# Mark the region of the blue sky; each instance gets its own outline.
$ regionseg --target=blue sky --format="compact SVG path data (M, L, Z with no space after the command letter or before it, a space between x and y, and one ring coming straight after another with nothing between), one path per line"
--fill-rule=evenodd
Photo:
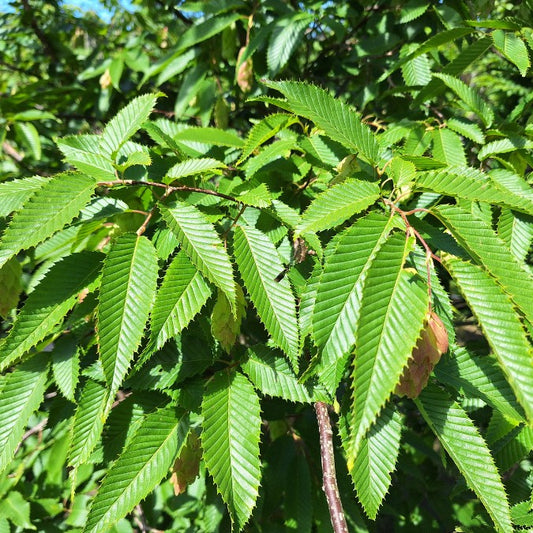
M78 7L84 11L90 10L95 12L104 20L109 20L112 14L107 10L104 7L98 0L64 0L62 3L66 5ZM0 0L0 12L4 12L12 9L9 4L9 0ZM132 0L120 0L120 4L126 9L133 10Z

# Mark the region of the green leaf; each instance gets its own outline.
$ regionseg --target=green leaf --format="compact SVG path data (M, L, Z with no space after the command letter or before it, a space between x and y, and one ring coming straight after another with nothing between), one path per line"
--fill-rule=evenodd
M517 398L524 409L529 421L533 420L533 351L519 318L509 297L500 287L495 280L479 267L473 265L450 256L445 258L444 264L458 284L472 311L477 318L483 331L501 366Z
M299 313L300 333L300 339L301 349L303 349L306 337L312 333L312 318L316 302L317 291L321 275L322 275L322 266L320 262L316 261L300 297Z
M160 207L161 214L171 231L176 235L189 259L204 276L222 290L226 295L230 303L233 312L235 313L236 292L231 262L225 248L214 227L200 211L194 207L181 202L175 202L169 207Z
M327 257L317 290L316 299L312 320L313 337L318 347L322 348L320 378L330 392L334 392L344 369L343 355L349 353L355 343L355 336L360 307L362 287L376 254L385 241L393 227L393 220L377 213L371 213L340 234L332 251Z
M244 141L233 132L216 128L208 127L190 127L173 135L173 139L176 141L193 141L197 143L204 143L210 145L235 147L236 148L240 148L244 145Z
M504 374L493 358L488 356L476 356L464 348L455 348L451 349L452 355L443 357L435 369L435 374L439 382L450 385L468 397L481 399L504 415L509 420L520 424L524 419L521 407L517 402L511 387L507 382Z
M179 334L200 311L207 301L211 294L211 290L208 284L192 264L184 252L180 251L174 258L167 269L162 283L157 293L151 316L151 333L150 340L159 349L165 344L167 340Z
M40 405L43 400L47 379L49 365L46 355L42 354L34 357L20 366L5 377L0 398L0 414L2 422L0 426L0 472L2 472L11 461L26 428L29 418Z
M295 531L299 533L311 533L314 520L313 505L313 499L311 475L307 455L303 446L297 446L295 450L296 453L294 458L289 465L286 478L286 485L284 510L286 531Z
M22 140L24 144L28 147L31 152L34 159L40 160L42 155L42 150L40 137L38 131L32 123L19 122L14 124L15 130Z
M461 50L456 57L443 68L442 73L454 76L459 76L468 71L468 68L490 48L492 41L489 37L484 37L475 40L470 44L463 42ZM434 78L419 92L413 103L414 108L442 93L445 89L445 85L440 79ZM463 28L454 28L452 31L465 29ZM439 37L442 33L438 33L435 37Z
M304 12L294 16L287 20L281 19L277 20L271 34L267 54L267 63L270 77L273 77L284 67L298 46L303 36L306 29L313 20L313 16Z
M443 81L447 87L453 91L465 105L470 110L476 114L482 121L486 127L490 127L494 119L494 114L492 109L475 90L467 85L461 80L450 75L441 73L435 73L432 75Z
M402 268L407 255L411 250L414 242L401 234L394 234L386 241L378 252L369 270L363 287L356 336L356 348L352 375L353 385L353 404L350 416L350 426L351 438L347 453L348 468L352 469L364 437L393 391L398 381L415 345L428 309L428 299L427 288L418 276L414 276Z
M80 368L79 353L75 338L71 336L62 336L54 344L54 348L52 354L52 368L55 381L62 395L69 400L75 402L74 395L78 381Z
M426 12L430 5L426 0L410 0L404 4L401 10L399 23L404 24L412 21L420 17Z
M512 136L509 137L490 142L482 147L478 154L478 158L482 161L496 154L507 153L522 149L527 150L531 150L533 147L533 141L524 137Z
M243 204L256 207L263 208L270 206L272 202L272 198L268 189L265 183L261 183L255 187L254 180L251 181L246 181L241 185L232 190L232 194L234 194L236 199Z
M147 94L137 97L128 103L105 127L100 140L100 147L104 154L112 159L114 159L118 151L127 140L135 133L139 130L143 123L147 120L155 105L158 94Z
M467 163L461 139L458 135L449 129L445 128L438 128L433 131L433 155L436 159L445 163L449 166L466 166Z
M152 244L146 237L133 234L122 234L112 246L105 260L102 275L97 316L97 326L100 358L110 392L110 400L113 398L128 370L132 358L139 345L154 300L157 282L158 269L156 252Z
M379 508L391 484L391 474L394 470L399 453L402 424L400 414L389 404L382 411L370 429L367 436L364 440L350 472L361 504L370 519L375 520Z
M75 217L84 206L88 203L96 185L95 179L82 174L64 173L55 176L46 182L29 197L20 211L16 212L4 232L0 241L0 267L11 257L20 251L34 246L61 229Z
M393 157L387 171L388 175L392 178L396 187L400 188L410 183L414 180L416 173L416 168L414 164L399 157Z
M0 515L2 518L9 519L14 525L23 530L36 530L36 527L32 524L30 516L30 503L19 491L10 490L6 496L0 501ZM7 533L11 531L10 526L7 525ZM39 500L36 501L40 504Z
M449 129L479 144L485 144L485 137L481 129L477 124L473 123L461 118L454 117L447 120L446 124Z
M372 182L348 179L343 182L328 189L315 198L303 214L301 222L296 231L296 235L328 229L339 225L352 216L364 210L377 200L380 193L378 184Z
M533 428L523 424L514 428L499 441L492 445L494 459L500 471L505 472L528 457L533 448Z
M239 532L250 518L257 499L261 474L261 465L259 455L259 445L261 426L259 399L249 381L241 374L233 372L218 372L207 385L202 404L203 425L202 442L205 463L224 501L228 507L232 521Z
M282 398L289 401L301 403L310 403L318 401L330 402L330 398L326 391L319 386L312 386L310 382L299 383L298 378L280 352L262 345L256 345L248 349L248 359L240 366L260 392L264 395Z
M188 417L172 408L166 408L147 415L117 460L109 469L92 504L84 531L86 533L94 533L105 531L132 510L142 499L146 497L167 474L172 463L185 443L189 429Z
M170 183L176 179L211 171L215 171L222 168L226 168L226 165L220 161L212 158L199 158L197 159L189 159L176 164L167 171L164 181L166 183Z
M13 257L0 268L0 293L2 296L0 299L0 317L6 318L9 313L12 309L16 308L19 301L19 296L22 290L21 282L22 272L22 267L17 258Z
M380 83L386 79L396 70L401 67L406 63L421 55L431 51L450 42L461 38L473 32L470 28L460 27L438 32L423 43L414 51L400 60L395 62L392 68L385 72L377 81Z
M49 181L49 178L45 178L40 176L34 176L0 183L0 217L7 217L11 212L16 211L22 207L22 206L31 195Z
M423 390L419 398L415 400L417 406L424 418L454 462L465 479L468 485L477 495L493 520L499 532L510 533L514 530L511 525L508 500L499 474L489 450L485 442L472 422L458 404L448 397L446 393L435 387L431 386Z
M176 51L180 51L190 47L196 44L204 41L223 31L223 30L241 17L237 12L233 14L215 17L210 18L200 23L195 23L186 31L181 35L176 46Z
M267 146L247 162L245 169L246 177L248 179L252 178L260 169L278 159L282 157L287 157L291 150L296 144L293 139L284 139L282 140L276 141Z
M170 149L181 160L186 158L181 149L171 136L161 128L159 123L157 122L146 121L142 127L148 134L152 140L161 146Z
M236 304L236 317L232 314L230 305L224 293L219 290L217 297L211 316L211 331L215 339L219 341L222 348L229 354L237 339L237 337L240 332L241 323L246 313L246 301L240 285L236 285L236 291L237 295Z
M287 99L284 105L291 111L312 121L331 138L339 142L355 152L360 153L370 164L376 164L379 156L379 144L368 126L364 124L360 115L341 101L335 98L328 92L318 87L298 82L285 81L281 82L266 81L265 85L282 93Z
M433 210L435 214L445 225L462 246L493 275L524 313L528 320L533 324L533 278L518 262L510 253L503 240L484 222L456 206L447 205L438 207Z
M277 250L268 237L256 229L251 227L237 226L234 235L234 255L246 288L262 322L276 344L287 354L294 368L298 368L298 328L296 310L296 303L287 277L277 280L278 276L284 269Z
M523 40L515 34L509 31L504 31L500 29L497 29L492 32L492 38L496 49L501 52L503 56L507 58L512 63L517 66L522 76L526 76L528 70L530 66L530 62L527 48Z
M471 167L452 167L444 169L418 172L416 178L415 185L417 189L435 192L445 195L469 200L486 202L518 210L533 215L533 200L501 185L486 174Z
M498 222L498 236L506 243L507 247L519 262L524 262L533 240L533 219L527 216L509 209L502 209Z
M239 160L239 164L246 159L260 146L276 135L280 131L293 124L297 119L291 115L282 113L275 113L264 118L253 126L250 131L244 145L242 154Z
M427 54L421 54L402 65L401 69L403 78L407 86L426 86L431 80L431 74L430 63ZM416 48L416 44L407 50L412 51L411 48ZM401 53L401 57L404 57L406 54ZM407 54L406 48L402 48L402 52L405 50Z
M90 379L85 382L82 388L75 415L72 420L71 432L72 438L69 453L69 466L76 468L86 462L101 436L103 426L109 412L108 391L105 386Z
M97 279L101 265L102 254L94 252L82 252L77 254L73 254L61 260L53 265L42 280L28 297L14 324L8 335L0 345L0 371L4 370L19 359L31 348L44 339L65 316L77 301L78 294Z
M69 136L56 140L57 145L65 157L65 161L79 170L101 181L112 181L118 178L111 159L105 155L101 155L99 146L100 136L88 135Z

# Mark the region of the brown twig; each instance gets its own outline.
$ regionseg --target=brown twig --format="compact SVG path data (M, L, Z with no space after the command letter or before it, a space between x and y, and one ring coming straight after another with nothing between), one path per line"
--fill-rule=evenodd
M20 448L23 442L28 439L32 435L41 433L48 421L48 418L45 418L37 424L25 432L16 448L14 453L16 454Z
M321 459L323 475L323 488L327 501L334 533L348 533L348 529L337 484L333 444L333 434L330 421L327 404L320 402L315 402L315 409L319 430L320 437Z
M118 180L114 181L108 181L98 182L98 186L104 187L123 186L149 186L163 188L169 191L163 195L167 196L173 192L179 191L190 192L196 192L214 196L238 203L242 203L239 200L231 196L213 190L187 186L171 186L163 183L135 180Z

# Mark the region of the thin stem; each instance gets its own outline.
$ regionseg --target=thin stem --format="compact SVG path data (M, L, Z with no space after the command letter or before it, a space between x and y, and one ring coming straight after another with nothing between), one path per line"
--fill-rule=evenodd
M431 287L431 265L433 259L441 263L441 259L433 253L431 249L425 240L416 229L412 226L406 216L418 212L431 212L423 208L414 209L410 211L404 211L398 207L388 199L383 199L384 203L390 207L392 212L397 212L405 223L406 227L406 236L413 235L421 243L425 250L426 254L426 261L427 279L429 303L429 307L430 313L432 309L431 296L432 292Z
M196 192L214 196L238 203L242 203L239 200L229 195L208 189L186 186L171 186L163 183L137 180L117 180L115 181L108 181L98 182L98 186L104 187L123 186L147 186L163 188L167 191L164 196L168 196L170 193L178 191L191 192Z
M348 533L348 529L337 484L333 444L333 437L327 404L320 402L315 402L315 408L320 436L321 458L323 477L323 488L327 501L334 533Z

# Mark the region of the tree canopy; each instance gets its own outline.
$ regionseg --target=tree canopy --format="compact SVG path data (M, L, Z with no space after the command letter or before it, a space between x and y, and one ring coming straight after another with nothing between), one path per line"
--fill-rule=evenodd
M478 0L343 2L265 0L135 1L127 10L115 0L104 1L109 18L56 1L12 0L0 19L0 531L165 531L246 532L517 531L532 526L533 374L533 280L532 103L533 3Z

